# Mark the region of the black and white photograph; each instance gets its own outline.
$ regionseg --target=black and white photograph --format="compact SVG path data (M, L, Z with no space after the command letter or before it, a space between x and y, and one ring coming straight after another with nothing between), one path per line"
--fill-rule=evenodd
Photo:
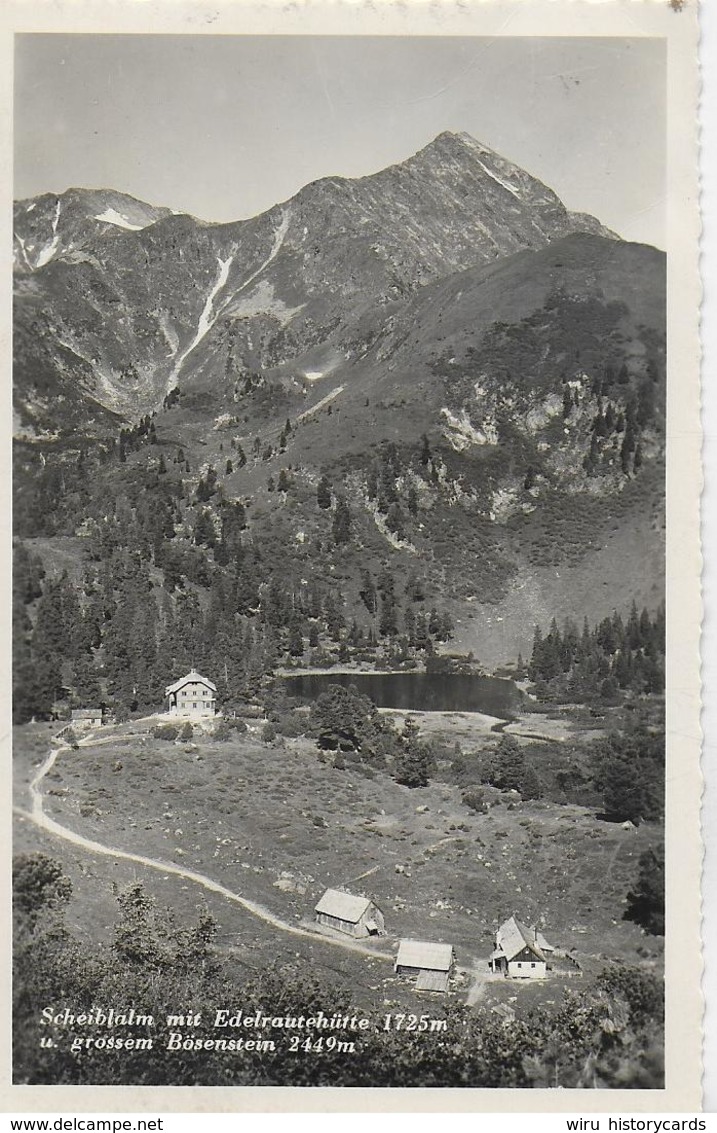
M13 639L13 1083L17 1086L336 1087L620 1093L621 1105L656 1109L665 1088L665 952L678 911L665 896L665 871L684 853L686 885L695 881L666 783L673 734L693 735L697 711L678 681L671 701L670 664L695 647L689 615L678 632L666 585L699 579L669 548L695 553L691 496L666 509L673 401L695 398L694 360L668 352L669 162L668 43L662 35L215 34L207 28L175 34L22 31L14 34L12 617ZM698 991L697 937L678 965L689 1005ZM695 775L699 757L688 744L682 770Z

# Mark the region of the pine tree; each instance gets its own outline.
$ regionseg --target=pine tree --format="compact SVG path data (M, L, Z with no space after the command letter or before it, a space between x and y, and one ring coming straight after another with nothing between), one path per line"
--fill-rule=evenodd
M397 782L413 789L427 786L430 781L430 776L433 770L434 762L429 748L420 741L418 728L412 718L407 718L401 738L401 747L395 758L395 765L394 776Z
M383 591L381 602L379 626L379 631L382 636L392 636L396 635L398 631L397 618L397 609L395 597L392 589Z
M304 644L300 619L293 619L289 628L288 643L287 647L290 655L296 657L302 656L304 651Z
M37 655L13 666L13 722L18 723L25 723L33 718L46 720L50 718L55 700L61 685L60 661L55 654Z
M411 484L408 491L407 506L408 510L412 517L417 517L419 508L419 501L417 489L414 484Z
M325 510L330 509L332 502L332 498L331 485L325 473L320 479L317 488L317 502L320 509Z
M344 497L340 497L337 501L332 528L334 543L338 546L344 545L350 542L352 525L350 509L346 500Z
M413 647L416 643L415 631L416 623L415 614L411 606L409 604L404 613L404 621L405 629L409 644Z
M375 614L377 609L377 599L376 588L371 575L370 571L366 569L363 573L361 589L359 595L367 610L371 614Z
M386 526L391 533L399 540L405 539L405 521L403 512L398 501L394 501L389 507L386 516Z
M563 388L563 418L566 419L571 415L573 408L573 401L570 387L567 383Z
M79 705L92 706L98 706L101 698L99 681L96 670L91 660L86 657L80 657L73 663L73 672L72 683L74 687L75 700Z
M428 652L432 650L432 645L428 630L427 620L425 611L419 610L415 618L415 631L414 635L416 648Z
M325 602L325 614L324 614L327 630L334 642L338 642L345 627L345 620L341 609L341 605L337 596L333 593L329 593L326 597Z
M640 856L638 874L634 887L627 893L627 909L625 913L626 918L640 925L651 935L665 935L665 858L664 845L658 847L646 851Z
M409 575L406 583L405 592L407 598L412 602L421 602L426 598L424 581L413 570Z
M378 493L378 474L376 468L372 467L367 474L367 495L369 500L376 500Z
M205 545L212 546L216 543L216 534L210 513L203 509L197 516L194 527L194 541L197 546Z

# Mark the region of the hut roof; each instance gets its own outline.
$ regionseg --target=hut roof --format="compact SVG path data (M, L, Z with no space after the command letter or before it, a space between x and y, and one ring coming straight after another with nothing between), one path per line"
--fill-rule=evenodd
M453 958L453 945L433 942L424 942L409 940L401 940L396 961L396 967L404 966L412 968L442 971L449 971Z
M534 928L528 928L513 915L501 925L497 931L495 940L496 948L493 956L504 955L509 961L527 947L539 960L546 961L546 956L542 948L544 947L553 952L552 946L548 945L543 936Z
M420 972L416 982L416 990L423 991L435 991L444 992L448 990L449 976L448 971L427 970L423 969Z
M371 904L370 899L334 889L327 889L315 907L315 913L327 915L352 923L357 923Z
M102 715L102 709L98 707L99 708L72 709L72 718L77 719L94 718Z
M186 684L191 682L198 683L202 683L216 693L216 685L211 681L197 672L193 668L188 674L180 678L173 684L168 685L165 690L165 696L178 691Z

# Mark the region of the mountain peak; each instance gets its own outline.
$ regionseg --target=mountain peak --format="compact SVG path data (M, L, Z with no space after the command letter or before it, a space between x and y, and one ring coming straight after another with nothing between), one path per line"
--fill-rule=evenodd
M465 131L454 131L446 130L437 135L434 141L437 142L446 141L455 143L458 142L472 146L477 146L482 149L483 147L474 136Z
M492 149L464 130L456 132L447 130L440 133L414 156L427 153L451 151L457 154L469 152L474 155L481 154L491 157L499 156Z

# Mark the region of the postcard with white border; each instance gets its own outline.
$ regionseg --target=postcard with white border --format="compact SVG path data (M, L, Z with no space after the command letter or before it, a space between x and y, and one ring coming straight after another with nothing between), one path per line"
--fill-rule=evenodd
M5 246L6 347L13 394L12 589L12 801L4 858L12 870L14 932L3 970L9 994L3 1109L13 1111L512 1110L686 1112L701 1108L700 797L699 316L696 5L658 0L449 4L46 3L8 3L1 38L14 226Z

